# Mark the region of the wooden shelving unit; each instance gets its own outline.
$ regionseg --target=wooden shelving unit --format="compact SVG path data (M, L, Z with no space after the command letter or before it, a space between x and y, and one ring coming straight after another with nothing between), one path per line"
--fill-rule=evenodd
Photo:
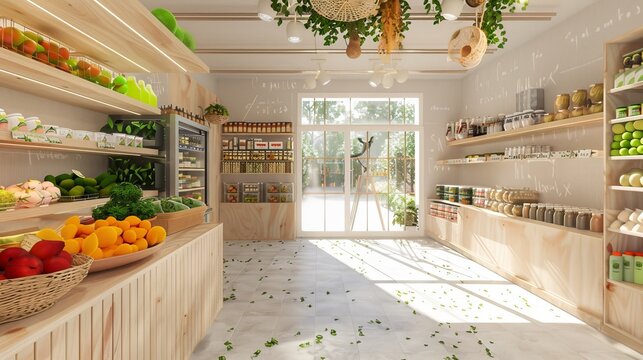
M198 191L205 190L205 187L194 187L196 188L191 188L179 189L178 192L180 193L194 191Z
M222 133L223 136L238 136L236 135L243 136L253 135L260 136L292 136L295 134L293 133L250 133L246 132L238 133L231 133L227 132L229 133Z
M449 146L459 146L494 142L503 139L507 139L520 136L532 135L554 131L567 128L588 125L598 125L602 123L604 118L603 113L597 113L588 115L540 124L524 128L506 131L494 134L486 135L451 141L446 144Z
M541 162L546 161L565 160L592 159L597 159L603 157L603 150L592 150L592 156L587 158L580 157L568 158L542 158L510 159L486 159L482 158L470 159L463 158L455 159L438 160L435 165L442 165L446 166L453 165L472 165L476 164L499 163L529 162Z
M159 115L161 110L117 92L34 60L0 47L0 83L4 86L25 92L103 113L114 114L147 115Z
M70 45L78 52L88 56L115 70L128 73L144 73L209 72L209 67L171 33L139 1L105 0L96 0L92 1L80 0L52 1L44 0L5 0L0 3L0 14Z
M25 150L37 150L63 152L82 153L108 155L135 156L146 156L155 157L159 156L159 151L155 149L143 148L136 148L118 145L113 149L108 149L98 148L96 141L89 141L73 139L61 139L63 144L38 143L28 142L12 139L10 131L0 131L0 147Z
M626 123L632 121L643 120L643 115L638 115L640 116L634 116L617 119L612 119L609 124Z
M178 169L179 171L192 172L203 172L207 170L204 168L195 168L183 167Z
M105 204L110 198L100 198L96 199L72 202L59 202L45 206L25 209L16 209L0 212L0 223L11 221L19 221L54 214L65 213L77 211L95 207ZM152 197L158 195L158 191L144 191L144 197Z
M614 220L615 214L625 208L640 208L643 200L643 188L611 186L617 182L620 175L632 168L640 167L643 155L638 156L613 156L605 158L605 179L604 204L606 213L604 227L608 230L604 233L603 248L621 252L628 251L643 252L642 234L629 231L609 230L608 226ZM604 293L604 325L605 332L639 352L643 352L643 324L640 320L643 303L643 286L610 280L608 276L609 254L606 250L603 257L603 275L606 286ZM643 28L638 29L608 43L605 47L604 83L608 90L605 96L604 109L607 118L613 116L616 108L634 103L643 103L643 82L611 90L614 83L614 76L622 66L622 55L638 49L643 41ZM605 121L604 149L609 152L613 137L610 124L631 121L638 117Z

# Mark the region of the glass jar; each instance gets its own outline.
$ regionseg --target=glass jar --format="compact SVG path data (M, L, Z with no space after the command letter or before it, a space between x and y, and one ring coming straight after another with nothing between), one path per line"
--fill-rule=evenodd
M594 84L590 85L589 90L589 97L592 102L593 103L602 102L603 100L604 91L604 87L602 83L598 83L600 84Z
M555 103L555 107L556 111L565 110L569 109L570 103L570 94L558 94L556 97Z
M571 98L572 106L576 108L585 106L587 102L587 90L583 89L576 89L572 94Z
M553 206L551 205L550 205L546 207L546 209L544 217L545 218L544 221L551 224L554 223L554 216L555 210Z
M557 225L564 226L565 211L564 211L563 207L555 207L555 211L553 217L554 217L553 221L554 219L553 223Z
M504 214L508 216L512 216L513 214L513 209L514 205L509 203L507 203L504 205L503 212Z
M576 219L578 214L577 209L573 208L567 208L566 210L565 208L564 226L566 227L575 228L576 226Z
M603 112L603 103L601 102L596 102L591 105L589 109L589 113L591 114Z
M534 204L536 203L532 204L531 205L529 209L529 219L534 220L538 219L537 218L537 213L538 207L542 204Z
M514 115L507 115L504 119L504 123L503 127L504 131L512 130L513 128Z
M522 217L523 211L523 205L517 204L518 205L514 205L512 209L512 215L516 217Z
M534 220L541 221L545 221L546 204L539 204L537 210L536 215L536 219Z
M580 209L578 213L576 221L576 228L580 230L589 230L590 228L591 213L588 210L584 209Z
M604 232L603 231L603 213L597 210L592 212L592 216L590 222L590 231L600 233Z
M530 218L530 209L532 204L528 203L524 203L522 208L522 212L521 216L524 218Z

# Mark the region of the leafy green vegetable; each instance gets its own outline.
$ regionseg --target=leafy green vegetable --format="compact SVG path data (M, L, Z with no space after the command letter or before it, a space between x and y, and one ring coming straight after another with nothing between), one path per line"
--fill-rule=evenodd
M168 213L176 212L190 209L188 206L178 202L171 200L160 200L160 205L163 210L163 212Z
M111 192L110 197L111 201L121 204L126 204L138 201L142 198L143 194L141 189L135 185L127 182L123 182L114 187Z
M198 207L205 206L205 203L195 199L187 197L182 197L181 199L182 203L190 208L194 208Z

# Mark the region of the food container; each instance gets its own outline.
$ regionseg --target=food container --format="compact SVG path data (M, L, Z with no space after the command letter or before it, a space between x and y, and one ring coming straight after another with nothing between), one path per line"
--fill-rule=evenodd
M618 73L619 74L616 74L614 81L614 88L618 88L624 86L625 84L625 71L624 69L620 69Z
M562 120L566 119L570 117L570 111L566 109L562 109L564 110L559 110L556 114L554 120L559 121L557 120Z
M568 94L559 94L556 96L555 105L555 109L558 111L562 110L566 110L569 108L570 104L570 95Z
M591 105L589 109L589 113L591 114L603 112L603 103L601 102L596 102Z
M126 146L127 146L127 135L125 134L116 133L112 135L114 135L115 141L117 145Z
M572 93L571 100L572 106L576 108L585 106L587 102L587 90L583 89L577 89Z
M73 138L73 130L69 128L58 127L57 131L57 135L58 135L62 138Z
M636 65L630 69L626 70L625 73L624 85L631 85L635 83L636 81L636 76L638 69L639 71L639 67L640 66Z
M513 129L513 123L515 116L515 114L511 114L513 115L507 115L504 120L504 124L503 125L504 131L508 131Z
M40 134L44 134L45 133L45 129L42 125L40 119L37 117L30 117L25 119L27 126L28 131L31 132Z
M636 83L643 82L643 66L639 66L638 70L636 72L635 77L635 81Z
M604 86L601 82L597 84L591 84L589 88L589 97L593 104L594 103L601 102L603 101L604 91Z
M633 116L637 116L641 115L641 104L639 103L635 104L633 104L628 106L627 109L627 116L631 117Z
M534 115L534 111L530 110L523 112L523 113L520 120L522 128L534 125L536 121L536 117Z
M543 116L543 123L546 123L551 122L555 120L555 116L554 114L546 113Z
M0 131L7 131L9 128L8 124L7 115L3 108L2 110L0 107Z
M44 133L47 135L58 135L58 128L60 127L53 125L42 125L44 129Z
M161 213L157 214L155 219L151 220L152 226L161 226L166 229L168 235L176 233L191 227L199 225L204 223L207 206L198 207L171 213Z
M616 108L616 117L617 119L624 118L628 116L628 107L623 106L625 107L620 107Z
M143 137L139 137L135 136L134 139L134 147L139 148L143 148Z
M534 121L535 124L540 124L544 122L544 117L546 114L544 110L536 110L535 112L534 110L534 115L533 115L535 120Z
M7 118L8 126L10 131L15 131L26 132L29 130L28 129L25 118L19 113L13 113L8 115L7 114Z
M126 146L131 147L135 147L135 138L137 138L133 135L127 135L125 136L126 142Z
M95 141L95 136L93 132L86 131L82 130L72 130L72 137L73 139L89 141Z
M587 109L586 107L575 107L572 111L571 110L570 117L577 117L582 116L586 113Z
M512 215L518 217L522 217L523 213L523 205L517 204L518 205L514 205L512 209Z

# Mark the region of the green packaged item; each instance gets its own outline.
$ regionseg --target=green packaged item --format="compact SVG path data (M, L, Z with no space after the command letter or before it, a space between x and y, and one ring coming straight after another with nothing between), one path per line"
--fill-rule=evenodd
M641 104L636 103L638 104L633 104L628 106L627 109L627 116L632 117L641 115Z
M189 207L190 208L195 208L203 206L205 206L205 203L195 199L187 197L182 197L181 199L183 204Z
M628 108L626 107L620 107L616 108L616 117L617 119L624 118L628 116Z
M168 213L176 212L190 209L188 206L176 201L165 199L160 202L163 212Z

